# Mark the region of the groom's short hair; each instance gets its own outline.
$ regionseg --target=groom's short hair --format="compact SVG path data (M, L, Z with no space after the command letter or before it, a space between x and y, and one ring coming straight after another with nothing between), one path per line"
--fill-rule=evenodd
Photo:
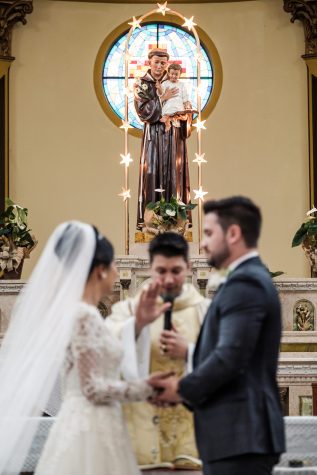
M155 256L158 255L162 255L169 258L172 257L176 257L180 256L184 258L185 262L188 262L189 256L188 257L189 251L188 244L184 237L174 232L166 232L156 236L150 243L149 248L150 263L152 263Z
M223 230L226 231L230 225L235 224L240 226L243 238L247 247L251 248L256 246L260 233L262 220L260 208L249 198L242 196L235 196L222 199L204 202L204 214L214 213L218 216L218 220Z

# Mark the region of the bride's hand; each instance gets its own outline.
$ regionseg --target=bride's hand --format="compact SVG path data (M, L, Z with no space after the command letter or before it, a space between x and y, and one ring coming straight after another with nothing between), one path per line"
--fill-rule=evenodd
M151 386L154 388L158 389L162 389L162 386L160 385L161 381L165 379L175 375L175 372L173 371L168 371L164 372L156 372L152 374L147 378L146 382Z

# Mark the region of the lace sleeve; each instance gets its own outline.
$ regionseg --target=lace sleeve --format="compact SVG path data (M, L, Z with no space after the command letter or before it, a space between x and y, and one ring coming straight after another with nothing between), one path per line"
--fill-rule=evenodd
M153 390L145 381L141 380L130 382L126 382L105 377L103 365L108 363L105 357L105 341L103 337L103 325L96 324L93 317L86 315L79 318L76 325L72 343L72 350L79 377L81 390L87 399L94 404L110 404L115 401L125 402L132 401L141 401L152 395ZM111 353L108 357L111 358Z

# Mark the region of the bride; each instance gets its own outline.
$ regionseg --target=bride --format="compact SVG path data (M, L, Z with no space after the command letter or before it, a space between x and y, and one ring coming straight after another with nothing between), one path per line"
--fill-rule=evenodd
M2 389L0 393L0 473L19 473L29 450L37 427L32 423L32 431L28 430L30 418L35 421L47 403L61 369L64 374L64 399L56 421L51 430L36 470L36 475L90 475L137 475L139 472L122 417L120 402L145 400L154 394L150 384L154 377L127 383L119 380L119 369L122 357L122 349L120 343L107 327L97 309L98 302L111 292L117 273L114 261L114 252L111 243L90 225L74 221L59 225L50 238L25 290L20 296L14 310L0 353L0 379Z

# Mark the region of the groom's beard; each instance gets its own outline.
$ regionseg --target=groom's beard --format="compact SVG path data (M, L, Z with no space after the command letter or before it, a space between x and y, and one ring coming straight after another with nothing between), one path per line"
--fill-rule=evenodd
M223 266L224 262L226 262L230 255L230 252L227 244L224 241L222 248L212 253L212 255L208 260L208 265L217 269L221 269Z

